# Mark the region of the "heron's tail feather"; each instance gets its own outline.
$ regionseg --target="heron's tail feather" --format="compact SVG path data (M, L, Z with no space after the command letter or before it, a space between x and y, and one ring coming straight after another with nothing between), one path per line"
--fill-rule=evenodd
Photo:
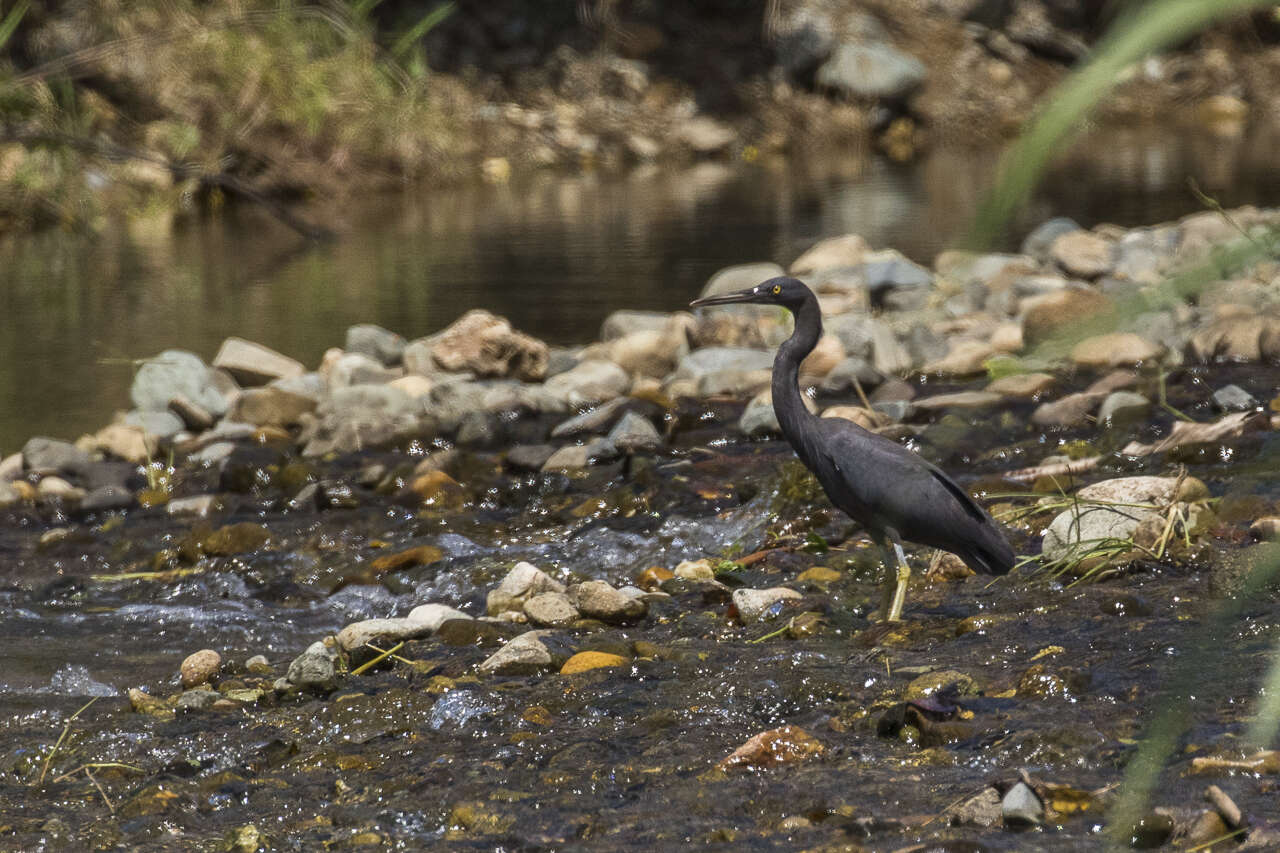
M979 573L993 575L1006 574L1011 570L1015 562L1015 555L1011 546L1001 531L993 525L984 526L981 541L975 542L964 553L958 554L970 568Z

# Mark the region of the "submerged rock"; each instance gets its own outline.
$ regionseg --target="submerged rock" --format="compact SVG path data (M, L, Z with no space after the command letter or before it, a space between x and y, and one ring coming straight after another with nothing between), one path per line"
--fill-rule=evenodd
M572 675L596 669L606 668L625 667L630 662L622 656L596 651L584 651L573 655L565 662L560 671L561 675Z

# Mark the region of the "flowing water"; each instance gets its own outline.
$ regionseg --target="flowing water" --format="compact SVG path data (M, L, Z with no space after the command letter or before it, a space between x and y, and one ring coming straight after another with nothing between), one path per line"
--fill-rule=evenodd
M98 239L57 232L0 238L0 454L11 453L33 434L70 438L99 427L128 402L131 362L175 346L210 359L229 334L254 339L311 365L355 323L377 322L412 339L436 331L470 308L483 306L553 344L581 344L595 339L604 316L619 308L678 310L688 303L715 270L730 264L770 259L785 265L822 236L862 233L876 248L893 247L924 263L959 239L993 174L996 151L938 148L910 166L835 154L786 167L704 164L677 171L644 170L623 176L539 174L504 187L478 185L367 199L315 215L343 232L335 245L307 250L293 233L253 210L177 226L173 232L120 229ZM1280 202L1280 173L1274 169L1275 131L1266 127L1236 140L1111 129L1078 148L1052 173L1006 236L1004 248L1015 250L1023 233L1051 216L1070 216L1088 227L1103 221L1129 226L1165 221L1202 208L1187 186L1188 176L1227 206Z
M1228 752L1248 717L1280 626L1280 608L1262 598L1207 649L1197 632L1229 583L1217 560L1194 550L1103 583L1071 586L1044 573L915 586L904 627L886 633L867 618L878 597L875 558L854 527L819 497L780 441L743 441L732 432L742 404L687 402L666 417L670 447L573 476L513 474L486 451L462 454L457 502L411 508L384 485L408 478L422 446L302 462L288 446L241 447L225 470L179 469L174 496L219 492L225 505L208 522L173 521L161 507L88 517L29 507L0 514L0 849L231 849L235 833L254 823L274 849L664 850L690 845L773 851L850 844L887 852L928 840L936 851L1100 849L1102 794L1046 829L1020 834L972 825L949 827L941 812L995 780L1013 781L1020 770L1075 793L1115 786L1176 665L1189 658L1199 669L1192 728L1179 761L1162 776L1159 802L1190 809L1214 780L1254 817L1274 815L1274 777L1187 777L1189 757ZM785 262L817 237L852 230L926 260L955 237L989 172L990 157L938 151L913 171L880 164L802 172L711 166L628 178L546 177L507 187L473 187L378 203L348 215L341 243L309 251L249 214L153 237L111 237L92 244L51 233L8 243L4 432L7 451L31 433L71 434L95 426L127 397L128 368L98 360L140 356L177 344L207 356L228 333L263 341L312 363L355 322L375 321L411 336L438 328L467 308L482 304L552 342L586 342L615 307L679 308L720 265L770 257ZM742 559L723 581L758 588L788 583L822 620L809 634L772 636L785 621L742 626L716 588L676 584L642 623L563 631L568 648L620 654L628 665L574 676L473 677L474 666L522 627L497 626L409 643L396 664L349 677L328 697L273 697L269 685L309 643L358 619L398 615L427 600L482 614L486 595L516 559L526 559L562 578L628 580L644 569L701 557ZM1013 402L966 417L927 417L911 446L970 485L1042 459L1054 446L1083 440L1107 459L1091 478L1168 472L1179 461L1210 486L1223 522L1206 547L1218 554L1241 549L1247 520L1280 507L1280 442L1271 430L1171 457L1124 458L1115 448L1167 434L1174 416L1165 411L1115 429L1047 433L1028 424L1032 402ZM1189 142L1114 155L1137 172L1100 157L1053 180L1018 228L1051 215L1121 222L1156 221L1192 209L1178 177L1184 162L1227 204L1268 200L1273 189L1243 166L1223 185ZM176 693L178 662L205 646L224 655L224 687L268 688L259 701L162 719L129 711L128 688ZM719 773L716 763L761 729L801 725L826 748L821 758L772 771ZM1273 367L1223 366L1182 370L1168 383L1169 402L1197 420L1215 418L1206 391L1233 381L1264 401L1280 393ZM903 706L906 685L937 670L960 670L975 682L964 694ZM267 532L267 543L214 547L211 532L234 523ZM288 503L308 481L347 497L317 510ZM374 571L374 559L424 545L427 562ZM1018 552L1034 552L1043 519L1011 528ZM546 419L511 426L520 441L545 441ZM825 582L795 580L815 565L841 573ZM256 653L271 662L265 681L243 665Z

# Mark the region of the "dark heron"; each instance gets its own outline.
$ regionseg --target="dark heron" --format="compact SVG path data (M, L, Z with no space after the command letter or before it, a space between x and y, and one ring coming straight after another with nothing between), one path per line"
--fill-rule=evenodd
M910 570L901 543L905 540L952 552L977 572L1001 575L1011 570L1015 556L1000 527L964 489L931 463L893 441L866 430L843 418L820 418L806 409L798 384L800 363L814 349L822 333L821 313L816 297L799 279L778 276L747 290L695 300L690 307L746 303L785 306L795 317L794 333L779 347L772 372L772 403L783 433L801 460L816 476L831 501L866 529L883 550L886 568L892 564L890 550L897 560L896 584L882 611L887 622L900 620Z

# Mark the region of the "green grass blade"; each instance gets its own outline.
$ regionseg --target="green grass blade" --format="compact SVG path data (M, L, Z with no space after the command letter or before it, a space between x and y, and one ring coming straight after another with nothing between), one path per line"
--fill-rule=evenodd
M400 61L416 43L432 29L446 19L455 10L455 3L447 2L437 6L430 11L412 27L402 34L391 47L390 52L393 58Z
M980 249L991 245L1017 209L1027 197L1061 145L1093 107L1114 87L1122 71L1133 62L1198 32L1213 21L1253 9L1275 5L1273 0L1167 0L1147 5L1120 20L1098 44L1089 63L1066 79L1055 91L1048 104L1009 151L999 181L982 204L969 237L969 246Z
M2 50L13 35L29 8L30 4L29 0L19 0L0 24L0 50Z

